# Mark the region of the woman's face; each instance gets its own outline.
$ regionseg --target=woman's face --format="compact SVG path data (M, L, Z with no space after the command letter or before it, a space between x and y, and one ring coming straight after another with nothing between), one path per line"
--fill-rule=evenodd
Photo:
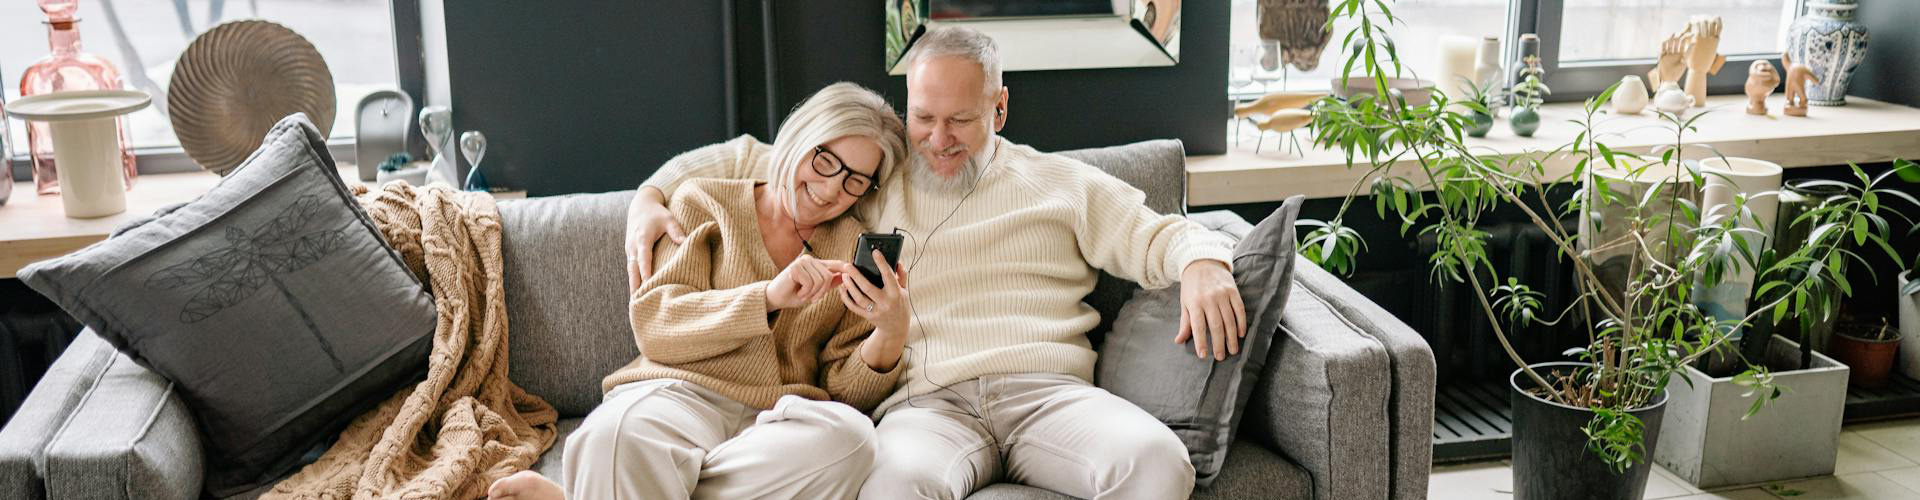
M875 141L865 137L847 136L828 141L801 158L802 164L794 168L795 204L798 213L793 214L796 221L808 225L817 225L838 217L857 202L860 196L869 192L883 155L881 148Z

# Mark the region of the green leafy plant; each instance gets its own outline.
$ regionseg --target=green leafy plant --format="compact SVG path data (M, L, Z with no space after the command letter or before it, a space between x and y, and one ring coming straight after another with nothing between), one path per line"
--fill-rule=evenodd
M1843 239L1884 244L1890 228L1879 214L1890 199L1912 197L1878 186L1887 176L1870 178L1854 166L1861 183L1802 218L1818 227L1808 244L1786 256L1764 256L1756 232L1737 223L1746 201L1735 199L1735 214L1703 214L1688 186L1703 186L1707 178L1682 166L1682 151L1706 149L1686 143L1699 117L1660 115L1673 135L1672 142L1646 155L1615 150L1605 143L1616 136L1596 129L1596 116L1615 90L1611 87L1583 104L1572 141L1551 150L1505 155L1467 146L1462 135L1471 119L1449 108L1449 96L1436 93L1431 105L1415 107L1389 97L1387 78L1401 75L1401 64L1386 29L1399 22L1388 0L1335 0L1332 18L1352 20L1342 78L1370 80L1376 92L1317 102L1313 107L1319 147L1344 151L1348 168L1366 168L1332 219L1307 221L1302 254L1335 273L1350 273L1366 243L1342 221L1361 195L1371 195L1377 216L1398 223L1400 234L1430 237L1436 248L1428 257L1431 279L1468 285L1503 351L1532 383L1535 397L1593 411L1584 429L1591 451L1619 471L1644 460L1643 424L1629 412L1657 401L1671 375L1715 352L1739 357L1739 350L1727 348L1736 331L1770 311L1773 320L1831 315L1834 302L1852 290L1834 263L1860 258L1842 245ZM1482 221L1498 207L1512 207L1549 238L1554 254L1575 275L1579 293L1558 311L1546 308L1544 296L1516 277L1503 277L1490 263ZM1586 330L1587 344L1568 353L1590 365L1571 373L1541 373L1515 350L1510 340L1515 330L1556 324L1575 320ZM1718 319L1695 304L1695 290L1714 286L1741 269L1756 269L1762 297L1744 318ZM1740 360L1745 367L1737 379L1754 399L1749 416L1780 394L1767 367ZM1562 222L1610 208L1626 213L1607 238ZM1538 106L1548 90L1532 69L1514 91L1519 106ZM1602 171L1620 173L1619 178L1658 178L1648 185L1614 187ZM1596 253L1624 253L1626 265L1603 269ZM1557 190L1572 190L1565 204L1550 202ZM1789 279L1793 268L1805 271L1799 279Z
M1532 109L1544 104L1544 96L1551 93L1550 88L1543 83L1541 79L1544 75L1544 70L1540 69L1538 56L1526 56L1523 61L1524 65L1521 70L1522 78L1520 82L1516 83L1511 91L1516 98L1515 106L1525 109Z

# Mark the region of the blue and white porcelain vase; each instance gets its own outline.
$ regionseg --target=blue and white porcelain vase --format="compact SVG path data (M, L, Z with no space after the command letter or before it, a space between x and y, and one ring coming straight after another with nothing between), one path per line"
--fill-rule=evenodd
M1817 78L1819 83L1810 82L1806 89L1810 105L1844 106L1846 91L1857 67L1863 61L1869 42L1869 34L1865 26L1853 20L1858 0L1812 0L1807 3L1807 14L1793 21L1787 36L1787 53L1794 62L1806 64Z

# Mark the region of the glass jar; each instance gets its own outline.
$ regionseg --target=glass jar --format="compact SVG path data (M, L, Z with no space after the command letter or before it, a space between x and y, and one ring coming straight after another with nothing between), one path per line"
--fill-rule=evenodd
M119 71L105 59L82 51L78 21L74 16L79 0L38 0L38 4L48 18L50 54L26 68L20 83L22 97L65 91L104 90L120 90L122 86ZM27 123L28 146L37 193L42 195L57 194L59 189L49 125L44 122ZM128 140L125 117L116 118L126 186L130 190L137 174L135 159Z

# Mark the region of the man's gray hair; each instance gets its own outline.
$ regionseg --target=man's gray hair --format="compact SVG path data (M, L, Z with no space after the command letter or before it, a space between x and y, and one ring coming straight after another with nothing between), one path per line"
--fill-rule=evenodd
M924 60L947 56L960 56L979 64L985 75L984 95L995 96L1002 86L1001 62L997 54L996 44L992 38L974 29L960 26L943 25L930 28L914 42L907 56L908 68L912 68Z

